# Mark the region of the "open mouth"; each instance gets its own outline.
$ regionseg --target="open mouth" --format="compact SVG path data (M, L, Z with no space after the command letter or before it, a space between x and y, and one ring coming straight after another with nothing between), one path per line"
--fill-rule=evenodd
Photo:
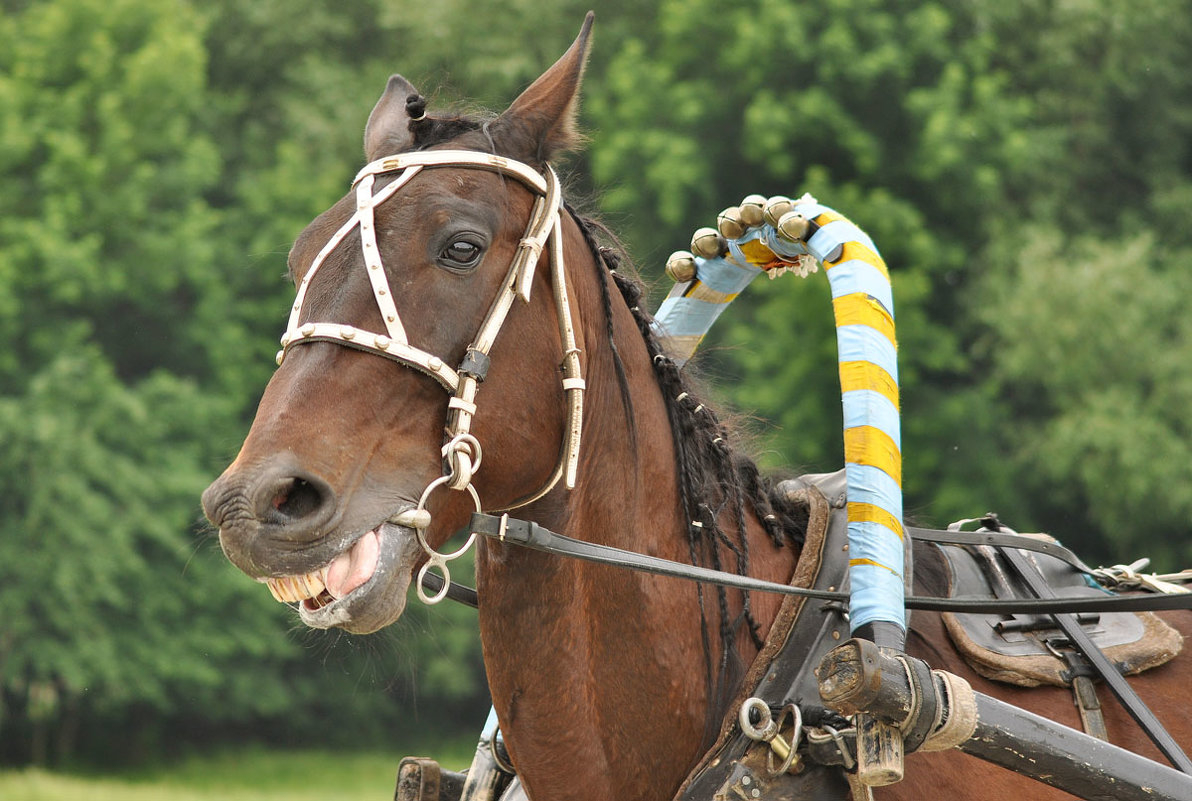
M376 571L380 553L381 525L360 537L350 548L316 571L299 576L290 576L265 579L265 583L276 600L283 603L299 603L309 611L320 609L346 596L369 581Z
M362 535L328 563L309 573L261 579L278 602L295 605L302 622L314 628L340 627L355 633L369 633L390 624L398 618L404 609L412 571L421 553L415 529L386 521Z

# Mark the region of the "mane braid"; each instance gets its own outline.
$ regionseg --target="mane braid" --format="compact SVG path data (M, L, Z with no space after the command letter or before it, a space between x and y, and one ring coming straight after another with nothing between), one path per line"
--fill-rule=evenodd
M664 397L674 443L681 507L686 515L689 553L692 563L722 570L722 548L735 557L735 571L745 576L749 568L749 551L746 533L746 507L751 505L775 546L802 541L808 520L806 508L778 496L752 460L734 451L728 443L728 433L712 409L698 400L679 366L664 351L654 331L652 317L642 308L643 288L639 280L620 272L623 250L600 245L598 232L615 242L615 236L602 225L584 217L568 206L597 262L607 270L629 308L646 345L657 381ZM710 692L714 708L727 701L734 688L730 677L737 633L743 624L757 648L763 647L760 630L752 612L749 593L742 593L742 612L735 620L729 616L727 589L716 587L719 620L720 660L713 677L703 585L697 583ZM614 341L606 281L601 280L609 340L627 412L632 411L623 364ZM731 522L729 532L722 527L721 518ZM710 718L710 725L719 723L718 715ZM631 436L637 438L631 422Z
M689 556L693 564L722 569L722 547L735 558L735 570L742 575L748 574L749 552L746 534L746 506L751 506L776 547L802 541L808 521L807 508L778 495L751 460L735 452L728 444L728 433L711 408L699 402L680 368L664 351L653 330L652 316L640 306L645 291L637 278L618 271L625 254L615 235L600 223L585 217L569 205L565 207L578 224L598 268L610 275L633 316L648 351L659 388L663 393L675 450L681 508L686 517ZM719 619L720 663L714 671L703 583L697 585L710 703L707 738L714 739L724 707L735 688L730 675L737 633L743 624L757 648L763 645L758 624L752 614L749 592L742 593L742 614L730 620L727 589L716 586ZM487 137L490 150L496 150L485 119L463 115L429 116L410 124L417 150L444 143L468 132L478 131ZM637 434L627 376L613 333L611 299L603 274L599 281L607 326L607 339L620 387L622 403L628 419L631 445L637 447ZM614 247L601 246L598 236L606 237ZM731 521L730 532L722 529L721 518Z

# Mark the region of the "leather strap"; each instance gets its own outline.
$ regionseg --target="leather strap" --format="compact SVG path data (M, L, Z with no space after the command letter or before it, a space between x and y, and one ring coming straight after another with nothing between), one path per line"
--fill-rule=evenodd
M479 604L478 594L475 589L451 580L446 591L446 597L472 608L478 608ZM443 590L444 578L438 574L428 570L422 577L421 583L424 590L433 597L437 596Z
M1093 570L1072 552L1058 543L1020 534L986 531L967 532L951 530L943 531L915 528L908 528L907 531L914 540L933 543L972 546L990 546L1002 548L1013 548L1040 553L1056 558L1087 574L1093 574Z
M801 588L667 560L608 546L578 540L555 533L530 521L475 512L470 525L471 532L545 552L660 575L682 578L741 589L803 596L827 601L848 602L847 593ZM907 609L995 614L1108 612L1192 609L1192 594L1164 595L1116 596L1106 593L1105 597L1000 600L907 596Z
M1124 707L1165 756L1169 759L1174 766L1186 773L1192 773L1192 762L1147 706L1104 653L1096 646L1072 614L1055 613L1054 619L1069 641L1089 661ZM1029 589L1040 599L1055 598L1054 592L1027 557L1011 548L1003 551L1003 556L1024 581Z

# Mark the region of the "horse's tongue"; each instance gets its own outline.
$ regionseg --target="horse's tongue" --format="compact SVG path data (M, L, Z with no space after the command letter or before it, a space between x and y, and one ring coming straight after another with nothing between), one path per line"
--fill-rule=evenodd
M336 599L341 598L366 582L373 574L377 565L379 550L379 539L375 530L365 534L347 551L339 555L327 568L326 589Z

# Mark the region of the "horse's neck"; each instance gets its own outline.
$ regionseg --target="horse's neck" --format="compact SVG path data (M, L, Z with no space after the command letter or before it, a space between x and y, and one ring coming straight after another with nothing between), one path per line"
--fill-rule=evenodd
M577 763L605 767L587 780L604 784L590 797L646 798L653 795L632 788L675 786L698 756L707 726L709 661L718 663L717 629L720 612L714 590L701 593L693 583L566 559L488 541L483 544L477 563L481 632L491 691L515 762L534 795L548 798L589 797L575 788ZM687 523L679 501L674 449L666 407L636 325L613 287L614 332L633 404L630 420L602 321L585 321L588 353L588 393L578 487L569 493L560 489L520 514L562 534L688 562ZM755 611L764 632L772 620L778 604L755 598ZM768 546L752 513L748 527L758 555ZM751 658L751 645L742 637L743 659ZM791 571L782 565L778 580L786 581Z
M483 542L477 563L481 634L490 689L511 755L532 798L653 798L657 789L676 785L698 753L707 704L699 603L694 585L490 542ZM686 547L678 504L669 429L657 390L633 393L636 448L629 436L614 368L590 352L584 430L578 486L570 492L558 489L540 503L515 513L572 537L686 560ZM631 387L641 386L640 370L624 354Z

